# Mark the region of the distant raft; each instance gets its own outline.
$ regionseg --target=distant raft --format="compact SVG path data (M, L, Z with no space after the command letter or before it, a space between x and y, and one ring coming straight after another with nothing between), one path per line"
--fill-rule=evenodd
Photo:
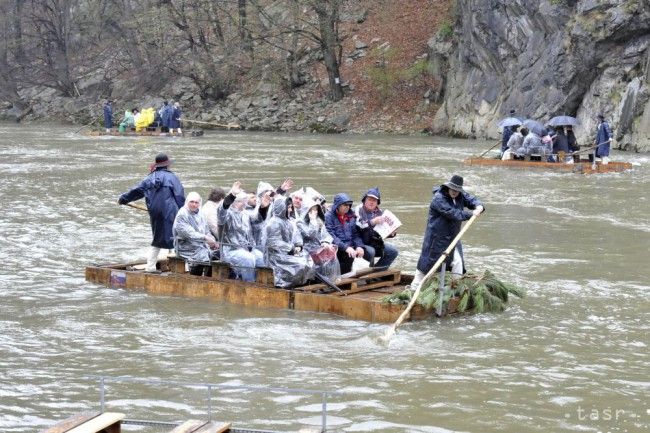
M199 137L204 135L204 131L201 129L194 129L180 133L176 132L164 132L159 128L148 128L138 131L132 129L120 133L118 130L111 130L109 133L104 130L97 130L89 131L86 135L93 136L103 136L126 137L150 136L161 137Z
M588 174L620 172L632 169L632 164L627 162L610 161L608 164L604 165L600 162L594 163L584 159L572 164L550 162L518 160L506 160L474 157L464 160L464 164L472 166L486 166L525 169L539 169L557 172L562 172Z

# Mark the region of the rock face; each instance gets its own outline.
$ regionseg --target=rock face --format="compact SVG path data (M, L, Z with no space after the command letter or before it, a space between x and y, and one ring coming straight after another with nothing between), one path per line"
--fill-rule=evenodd
M451 45L435 38L429 42L430 58L434 65L444 66L441 76L444 95L443 103L434 120L433 132L484 138L498 137L497 122L513 108L519 117L528 117L546 121L552 116L564 114L577 116L581 124L576 130L580 144L588 144L593 139L597 113L603 113L612 126L619 148L650 152L650 1L640 0L457 0L456 23Z

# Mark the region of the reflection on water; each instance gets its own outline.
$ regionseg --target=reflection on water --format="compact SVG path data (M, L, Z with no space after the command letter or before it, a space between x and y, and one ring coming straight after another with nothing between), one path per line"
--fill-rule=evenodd
M345 395L329 400L330 428L348 432L540 431L642 431L648 429L648 288L650 157L643 155L614 153L614 157L636 164L633 172L592 176L462 166L460 160L488 148L493 143L422 137L321 136L242 133L210 133L200 138L86 138L57 127L23 129L0 125L0 197L3 203L0 230L4 260L0 273L0 431L32 432L74 413L96 407L99 389L86 375L95 374L243 385L260 385L342 391ZM377 342L386 325L351 321L328 315L251 308L172 297L159 297L96 286L84 281L85 264L126 261L144 257L151 236L146 213L115 205L118 195L142 179L156 152L167 151L176 161L174 168L188 191L195 190L205 196L213 186L229 187L236 178L252 190L260 179L276 183L289 176L299 185L313 185L330 199L335 192L348 191L357 201L368 187L380 186L383 206L397 213L404 225L395 241L401 252L395 265L411 273L418 257L432 187L456 173L464 175L468 190L485 201L487 210L463 239L470 270L490 269L500 277L529 289L527 297L514 303L505 313L427 321L404 325L388 347ZM319 397L225 393L216 397L218 418L249 427L292 430L321 423ZM110 403L134 417L176 420L200 416L205 409L204 396L187 390L162 390L144 386L108 387Z

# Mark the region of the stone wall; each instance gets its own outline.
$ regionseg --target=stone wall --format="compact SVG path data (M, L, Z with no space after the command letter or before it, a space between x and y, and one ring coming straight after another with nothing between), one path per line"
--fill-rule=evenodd
M585 144L591 141L596 124L595 116L601 112L607 117L614 130L618 146L628 150L650 151L650 91L648 85L650 74L650 2L640 0L457 0L456 21L451 44L437 36L429 42L430 57L434 65L445 65L442 80L445 84L443 103L434 120L433 131L437 133L483 138L498 137L496 123L513 108L519 117L528 117L544 121L555 115L576 115L582 124L576 129L579 142Z

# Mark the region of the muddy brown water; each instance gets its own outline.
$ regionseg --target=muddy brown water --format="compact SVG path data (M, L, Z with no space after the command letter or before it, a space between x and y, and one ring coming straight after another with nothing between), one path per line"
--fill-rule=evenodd
M650 425L648 356L650 267L650 156L613 152L613 158L636 164L632 172L592 176L462 166L461 160L486 150L493 143L425 137L294 135L213 131L200 138L93 138L76 135L61 126L23 127L0 124L0 238L3 264L0 268L0 426L2 432L34 432L76 412L98 407L99 390L91 375L124 376L185 382L332 390L343 393L328 399L328 428L336 432L473 432L646 431ZM501 278L528 289L527 298L513 301L506 312L405 324L387 347L377 340L387 326L304 312L259 309L101 287L84 281L84 267L91 263L128 261L144 257L151 236L146 213L115 205L118 195L141 180L156 152L167 151L175 161L173 168L189 191L196 190L205 198L211 186L229 187L236 178L252 189L260 179L276 184L286 177L317 188L330 199L335 192L348 192L358 201L367 187L380 186L383 206L398 215L404 224L394 242L401 252L395 266L412 273L418 257L432 188L457 173L465 177L466 188L484 201L487 211L467 233L464 242L470 271L491 270ZM320 397L264 392L214 392L214 418L253 428L292 431L320 424ZM195 389L116 384L107 388L107 409L127 412L131 418L177 420L201 417L205 409L204 394Z

